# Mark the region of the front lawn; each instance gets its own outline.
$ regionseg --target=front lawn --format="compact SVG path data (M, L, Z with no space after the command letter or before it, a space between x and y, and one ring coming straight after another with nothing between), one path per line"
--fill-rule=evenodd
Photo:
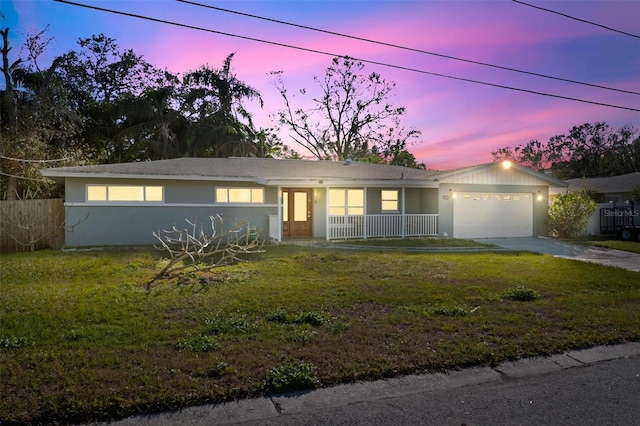
M146 287L161 261L159 252L134 250L64 253L56 251L3 255L0 259L0 423L19 422L35 423L80 422L277 392L299 387L328 386L337 383L381 378L404 374L449 370L472 365L490 365L511 359L597 345L640 340L640 289L637 273L609 267L534 254L499 252L463 253L429 253L280 246L270 247L251 262L224 267L204 275L187 274Z

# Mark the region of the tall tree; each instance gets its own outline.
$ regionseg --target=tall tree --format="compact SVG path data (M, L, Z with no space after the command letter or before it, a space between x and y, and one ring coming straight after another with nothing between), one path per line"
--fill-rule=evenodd
M61 64L59 73L60 79L68 91L70 100L84 118L85 128L83 135L86 145L92 149L94 161L111 163L116 162L139 161L162 157L168 150L168 129L161 124L166 123L168 107L173 100L167 98L166 92L173 93L173 89L178 79L172 74L154 67L130 49L122 51L114 39L101 34L78 40L79 49L68 53Z
M640 132L629 124L617 130L613 129L605 121L592 124L588 123L572 127L568 133L554 136L545 144L534 139L525 145L518 145L501 148L491 153L494 160L499 160L508 157L519 164L541 170L550 166L554 175L561 179L618 175L633 172L640 170Z
M293 140L310 152L313 156L319 159L345 160L349 158L356 160L365 159L373 153L372 149L376 147L376 153L390 152L394 146L406 149L406 142L419 136L420 132L416 130L405 131L399 122L405 113L405 107L394 107L389 100L395 83L386 81L377 73L363 74L364 63L347 57L333 59L323 78L314 77L314 82L319 86L320 95L316 97L310 95L310 106L307 110L293 105L293 100L284 85L282 72L275 73L275 85L284 100L285 108L277 113L276 118L281 126L290 129ZM307 95L307 89L302 89L298 92L303 96Z
M192 124L191 135L187 138L189 142L186 153L193 156L200 155L224 157L233 156L260 155L255 145L256 133L251 115L245 105L245 101L257 101L262 108L263 102L260 93L254 88L238 79L232 69L233 52L226 57L221 69L214 69L208 66L203 66L186 74L183 80L185 95L183 110L187 111Z
M64 59L58 56L48 68L41 68L37 61L52 39L46 37L46 30L29 34L24 46L26 58L12 59L8 38L9 28L0 31L2 37L2 73L5 83L0 98L0 193L8 199L42 197L50 196L55 193L55 187L40 176L40 169L54 164L59 165L73 164L79 157L78 146L68 146L64 141L77 139L81 129L82 121L68 103L67 94L57 78L56 71Z

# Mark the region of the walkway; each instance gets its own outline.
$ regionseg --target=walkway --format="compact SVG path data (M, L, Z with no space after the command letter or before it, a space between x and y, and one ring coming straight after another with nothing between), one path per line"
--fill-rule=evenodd
M548 254L559 257L623 268L631 271L640 272L640 254L623 251L584 245L573 244L565 241L542 237L540 238L501 238L477 239L476 241L487 244L492 244L507 250L527 251L539 253Z

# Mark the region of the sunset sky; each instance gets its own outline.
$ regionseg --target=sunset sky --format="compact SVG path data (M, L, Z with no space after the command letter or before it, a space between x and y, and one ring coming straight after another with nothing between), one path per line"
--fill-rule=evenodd
M364 71L380 73L385 79L396 83L392 103L407 108L404 126L422 131L422 140L408 149L431 169L446 169L491 161L491 150L536 139L545 142L552 136L565 133L575 125L605 121L616 129L628 123L640 129L640 1L531 1L526 3L601 25L597 26L514 1L193 1L230 10L448 56L633 92L625 93L514 72L389 46L360 41L171 0L91 1L76 0L81 3L210 30L380 63L385 65L366 63ZM50 27L48 34L54 38L48 53L48 63L56 56L78 48L76 40L100 33L115 39L122 50L131 48L153 65L179 74L206 64L218 68L229 53L235 52L234 71L239 79L259 90L266 104L262 110L256 102L247 105L259 127L273 127L270 116L284 106L269 72L284 71L284 83L290 93L301 88L314 89L313 76L323 76L332 56L105 12L51 0L0 0L3 28L10 27L14 53L18 53L26 33ZM436 74L627 108L623 109L534 94L428 74ZM305 156L310 154L299 147L291 146ZM286 144L289 140L286 132L280 135Z

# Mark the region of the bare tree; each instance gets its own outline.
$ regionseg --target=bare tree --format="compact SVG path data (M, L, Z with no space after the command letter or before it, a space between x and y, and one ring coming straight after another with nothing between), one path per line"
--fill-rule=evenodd
M165 230L152 233L159 243L155 247L168 253L169 261L148 284L150 284L160 278L182 270L190 270L207 271L229 263L243 260L238 256L263 252L262 248L264 241L260 242L258 232L246 222L238 222L228 229L224 229L224 221L221 216L210 216L211 226L211 231L205 230L202 224L185 219L189 226L185 229L179 229L175 224L170 231Z
M407 140L420 136L419 130L405 131L400 122L401 118L405 113L405 107L394 107L389 100L396 83L388 82L377 73L363 74L364 63L348 58L334 58L331 64L326 70L324 78L314 77L314 81L320 86L322 96L311 99L312 105L308 110L294 107L290 96L284 86L281 72L273 73L276 77L275 85L285 102L285 108L277 113L278 124L291 129L293 139L319 159L345 160L365 158L372 153L372 148L377 147L376 152L388 152L396 149L405 150ZM306 89L301 89L300 95L307 95Z

